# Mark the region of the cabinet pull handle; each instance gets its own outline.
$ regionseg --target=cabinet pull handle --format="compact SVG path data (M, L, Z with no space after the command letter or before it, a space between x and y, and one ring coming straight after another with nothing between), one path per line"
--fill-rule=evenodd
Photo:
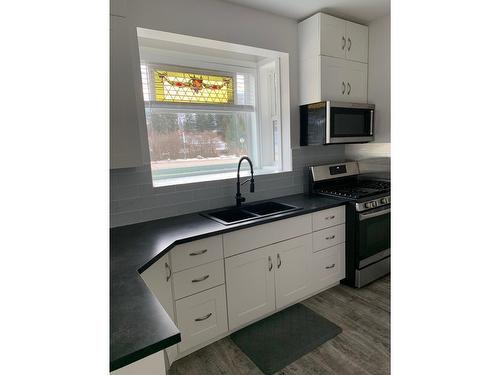
M330 240L335 238L335 235L332 235L324 238L327 240Z
M344 80L342 83L342 94L346 93L345 92L346 86Z
M166 281L167 283L170 279L172 275L172 271L168 263L165 263L165 267L168 272L166 279Z
M348 46L347 50L350 51L351 47L351 45L352 43L350 38L348 38Z
M325 216L325 220L330 220L335 218L335 215L330 216L326 217Z
M271 271L273 267L271 256L268 256L268 263L269 271Z
M342 36L343 45L342 46L342 50L344 50L346 45L346 40L345 36Z
M195 283L203 281L209 278L209 275L206 275L197 279L193 279L192 282Z
M196 322L203 321L211 317L212 315L212 313L210 313L202 317L198 318L195 319Z
M188 255L192 256L201 255L207 252L208 250L209 249L204 249L202 250L193 252Z
M335 267L335 263L329 266L326 266L325 269L330 269Z
M351 91L351 87L350 83L347 83L348 90L347 93L349 95Z
M277 267L279 269L281 267L282 263L279 252L277 255L278 264Z

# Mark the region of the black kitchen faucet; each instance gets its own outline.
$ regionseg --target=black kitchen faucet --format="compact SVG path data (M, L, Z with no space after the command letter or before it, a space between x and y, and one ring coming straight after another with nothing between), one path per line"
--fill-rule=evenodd
M246 182L250 182L250 191L252 194L255 190L254 176L253 171L253 167L252 162L250 158L246 156L242 156L244 157L241 157L238 163L237 176L237 192L235 197L236 199L236 206L239 207L241 206L241 203L245 201L245 198L241 196L240 187L240 170L241 164L243 160L247 160L250 166L251 172L251 178L244 181L241 185L248 183Z

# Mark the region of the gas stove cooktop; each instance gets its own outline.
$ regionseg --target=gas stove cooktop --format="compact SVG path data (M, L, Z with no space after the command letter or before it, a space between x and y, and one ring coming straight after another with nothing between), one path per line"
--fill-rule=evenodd
M343 163L322 165L310 167L310 190L312 194L315 194L350 200L356 202L356 211L362 211L390 204L390 181L388 180L370 178L369 176L360 174L357 162L345 162Z
M343 198L357 199L390 191L390 182L385 180L362 180L360 181L355 181L350 185L344 185L328 184L316 189L316 193L327 195Z

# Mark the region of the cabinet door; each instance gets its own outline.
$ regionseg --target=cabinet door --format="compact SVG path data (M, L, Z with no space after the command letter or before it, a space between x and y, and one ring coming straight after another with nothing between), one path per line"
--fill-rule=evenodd
M367 64L351 62L346 62L346 67L344 71L344 76L346 80L347 84L347 88L345 98L350 102L367 103Z
M291 304L306 296L310 291L311 280L310 272L312 253L312 234L299 237L273 245L273 250L276 254L276 307L280 308Z
M274 279L275 265L268 246L255 250L225 259L227 298L229 325L229 329L234 329L246 323L254 320L262 316L275 310L275 294Z
M321 83L321 100L347 101L347 83L345 75L345 61L340 59L333 58L325 56L320 56L321 73L320 77Z
M347 42L346 37L346 21L324 14L320 14L320 54L333 57L345 58L346 46Z
M139 118L136 93L134 82L134 73L132 55L132 32L125 17L110 16L110 23L111 28L110 43L110 157L110 168L124 168L141 166L143 163L141 141L141 134L139 130Z
M175 323L174 302L172 287L172 271L169 259L169 254L166 254L159 260L141 274L142 278L171 318ZM177 346L172 346L166 349L170 363L172 363L177 357Z
M347 40L346 51L346 59L350 60L364 63L368 63L368 27L366 26L350 22L346 22L346 36Z

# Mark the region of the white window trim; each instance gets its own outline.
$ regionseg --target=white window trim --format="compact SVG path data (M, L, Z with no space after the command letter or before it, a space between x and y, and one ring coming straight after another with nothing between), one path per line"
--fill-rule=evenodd
M278 59L280 75L281 139L281 159L282 167L281 171L261 169L256 174L271 174L292 171L291 125L290 118L290 95L289 72L289 57L288 53L232 43L213 40L168 32L137 28L137 37L157 39L186 45L254 55L269 59ZM171 59L173 53L169 52L169 65L192 66L209 69L220 69L220 65L228 65L228 59L220 59L214 56L207 59L201 64L199 60L190 59L187 53L176 52L177 58ZM196 182L229 179L236 177L236 172L184 177L182 183L176 179L166 180L156 184L155 187L186 184ZM239 70L243 72L247 69L254 72L258 64L250 62L238 61L233 65L237 65ZM142 141L145 141L145 150L149 149L147 137ZM147 157L150 162L149 151ZM140 88L142 97L142 84ZM143 108L146 103L142 102Z

